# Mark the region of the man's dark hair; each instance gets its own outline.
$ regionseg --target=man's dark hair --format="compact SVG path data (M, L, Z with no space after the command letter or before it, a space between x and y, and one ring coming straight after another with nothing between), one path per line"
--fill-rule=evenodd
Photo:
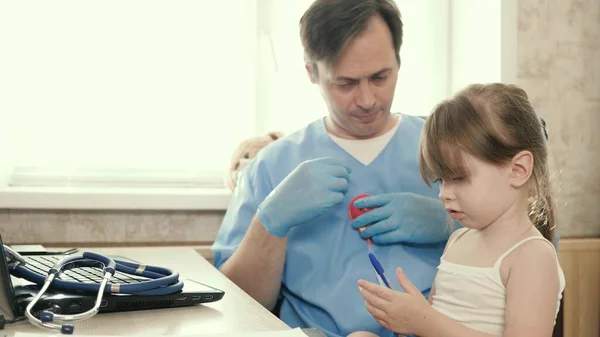
M400 58L399 54L403 35L403 26L399 10L393 0L316 0L303 15L300 20L300 35L305 54L305 60L312 68L316 76L316 63L322 61L328 69L333 70L348 43L365 29L368 22L373 16L378 15L385 21L391 33L392 41L398 64L400 64Z

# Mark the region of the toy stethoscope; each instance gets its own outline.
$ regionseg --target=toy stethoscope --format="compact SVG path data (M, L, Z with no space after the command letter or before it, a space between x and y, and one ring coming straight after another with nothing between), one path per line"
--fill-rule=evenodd
M165 268L117 260L98 254L90 252L84 252L80 255L65 256L50 269L46 276L25 268L26 262L22 256L11 248L4 245L9 270L12 275L43 286L26 308L25 315L32 324L39 327L59 330L64 334L72 334L74 330L73 324L64 324L88 319L98 313L102 299L104 293L115 294L146 295L161 295L179 292L183 287L183 283L179 279L178 273ZM71 291L78 291L97 292L96 300L93 308L81 313L69 315L58 314L47 310L42 311L39 319L32 314L32 310L35 305L51 285L56 288ZM81 267L95 267L103 269L104 275L101 283L87 283L63 280L58 278L62 271ZM131 275L136 275L149 278L132 284L111 284L107 287L115 271Z

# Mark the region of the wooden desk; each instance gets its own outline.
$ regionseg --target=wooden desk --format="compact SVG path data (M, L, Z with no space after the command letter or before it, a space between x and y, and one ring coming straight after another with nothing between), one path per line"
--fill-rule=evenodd
M120 255L149 264L168 267L177 270L183 278L190 278L225 291L223 299L217 302L189 307L114 313L103 313L83 322L75 324L75 334L126 335L167 335L204 334L236 332L270 331L291 329L288 326L254 300L228 279L195 251L190 248L150 247L146 248L92 248L88 250L107 255ZM10 336L16 331L23 332L56 334L51 331L38 328L25 321L14 324L7 324L2 334Z

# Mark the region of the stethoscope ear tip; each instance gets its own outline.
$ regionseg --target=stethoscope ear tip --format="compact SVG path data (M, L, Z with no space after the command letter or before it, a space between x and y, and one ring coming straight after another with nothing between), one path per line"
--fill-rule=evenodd
M54 313L49 311L42 311L40 314L40 321L44 323L48 323L53 321L54 319Z
M72 325L66 324L61 326L61 333L64 334L73 334L74 330L74 326Z

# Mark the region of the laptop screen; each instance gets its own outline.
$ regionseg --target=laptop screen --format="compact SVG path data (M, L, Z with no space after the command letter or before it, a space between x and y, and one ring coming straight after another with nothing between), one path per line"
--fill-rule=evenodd
M13 320L17 314L17 305L14 294L14 289L12 284L5 253L3 242L1 235L0 236L0 253L4 258L0 259L0 309L1 313L6 320Z

